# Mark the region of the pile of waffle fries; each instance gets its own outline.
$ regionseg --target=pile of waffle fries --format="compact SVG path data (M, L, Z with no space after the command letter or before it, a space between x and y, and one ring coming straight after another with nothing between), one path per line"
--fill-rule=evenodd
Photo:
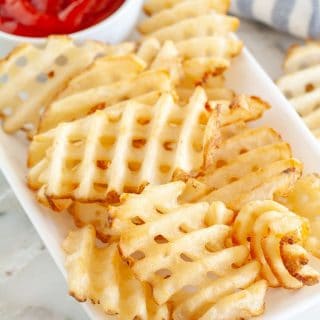
M259 97L237 94L225 86L224 74L232 64L232 59L241 53L242 43L234 36L240 22L227 14L229 0L148 0L145 5L146 19L137 27L141 35L140 40L111 46L95 42L76 43L67 37L50 37L46 46L41 48L26 44L15 49L0 65L0 112L4 130L10 134L23 130L30 141L28 160L28 184L41 204L55 211L65 211L73 217L76 227L63 242L70 294L80 302L89 301L99 306L107 314L125 320L247 319L263 314L268 287L298 289L319 283L319 273L310 264L310 256L320 257L320 225L316 222L319 210L320 180L317 175L303 176L303 164L294 158L290 147L274 129L267 127L252 127L251 123L263 116L270 106Z

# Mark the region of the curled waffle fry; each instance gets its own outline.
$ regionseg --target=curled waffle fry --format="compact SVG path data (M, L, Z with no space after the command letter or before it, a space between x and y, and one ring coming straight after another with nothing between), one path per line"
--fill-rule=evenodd
M44 48L39 48L32 45L26 44L21 45L17 48L6 58L0 63L0 76L1 80L0 87L1 98L0 107L0 113L3 118L3 127L6 132L12 133L20 129L22 129L32 134L37 127L40 116L43 111L56 97L59 92L64 89L69 80L78 74L93 62L98 55L106 55L114 52L114 48L97 42L89 41L80 46L76 45L71 38L63 36L51 36L48 40Z
M320 99L320 80L319 76L320 64L319 56L320 50L319 42L311 41L301 46L295 46L289 49L285 60L284 67L285 74L277 80L277 85L287 98L312 132L316 138L320 138L320 111L319 107Z
M150 15L153 15L167 9L169 9L180 4L185 3L194 3L194 1L192 0L164 0L166 1L160 0L149 0L145 3L144 8L145 12ZM230 4L229 0L210 0L206 2L211 5L215 10L222 13L226 13L228 9Z
M160 304L169 302L173 309L173 319L206 319L216 312L224 314L223 310L227 301L234 314L226 319L237 319L235 315L235 309L247 316L263 313L264 297L267 286L264 282L260 283L261 287L261 295L256 299L257 305L251 309L245 301L249 299L251 287L257 278L260 270L260 264L254 261L246 265L246 261L248 252L245 246L228 247L226 244L229 237L230 227L223 223L229 223L233 213L220 202L215 202L210 206L206 203L187 204L183 205L178 203L178 196L183 192L184 182L175 182L166 185L158 186L149 186L139 195L124 195L120 206L110 208L113 219L112 228L120 232L120 248L122 256L129 261L132 269L137 278L151 284L155 301ZM243 288L242 294L238 297L237 290ZM242 302L238 301L240 297Z
M164 94L154 106L144 105L132 102L124 104L122 108L112 107L97 112L90 117L73 122L61 124L57 128L42 134L35 136L30 148L29 167L29 186L34 189L40 189L50 199L72 199L84 202L100 201L117 202L122 192L140 192L146 184L160 184L170 181L177 172L189 173L200 168L203 160L202 144L206 123L210 115L206 107L206 96L202 88L197 88L188 105L182 107L175 104L172 95Z
M43 132L55 127L61 122L72 121L85 117L93 113L97 110L102 110L114 104L127 100L133 99L145 102L144 98L149 96L153 92L166 92L172 90L171 81L167 72L165 71L148 71L139 74L138 76L133 79L118 82L105 86L101 86L76 93L73 95L59 99L52 103L45 113L40 124L39 131Z
M151 290L147 284L141 282L136 279L128 266L122 261L118 252L116 244L111 245L107 247L98 247L96 244L95 231L93 227L89 225L82 229L70 232L68 236L63 243L63 248L66 255L66 268L68 272L68 282L70 294L81 302L89 300L98 305L108 314L113 315L118 315L118 319L128 320L137 318L146 320L150 319L159 320L169 319L168 309L166 305L160 306L153 301Z
M308 236L309 226L307 220L292 213L285 207L273 201L253 201L244 206L240 211L235 221L234 226L233 238L236 244L249 244L252 257L258 260L262 264L261 274L268 282L270 286L276 287L281 286L291 289L295 289L300 288L304 285L313 285L319 282L319 276L318 272L308 265L309 261L308 253L304 247L305 242Z
M320 179L318 174L311 174L304 176L298 180L294 186L290 191L286 197L282 197L278 199L282 203L289 208L294 212L308 219L310 223L310 236L307 240L306 245L307 249L314 255L317 257L320 257L320 223L319 217L320 201L319 203L320 195Z

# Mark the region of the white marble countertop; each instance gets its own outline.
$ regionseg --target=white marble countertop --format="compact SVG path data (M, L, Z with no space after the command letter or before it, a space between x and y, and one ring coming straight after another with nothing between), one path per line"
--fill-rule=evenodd
M0 237L0 320L88 320L80 305L68 296L66 284L62 276L58 270L25 214L19 205L14 195L0 172ZM288 46L299 41L285 34L279 33L258 24L243 21L240 32L240 36L270 76L275 80L280 74L284 53ZM319 319L320 306L303 314L304 318L310 320ZM297 315L297 318L291 320L297 320L301 317Z

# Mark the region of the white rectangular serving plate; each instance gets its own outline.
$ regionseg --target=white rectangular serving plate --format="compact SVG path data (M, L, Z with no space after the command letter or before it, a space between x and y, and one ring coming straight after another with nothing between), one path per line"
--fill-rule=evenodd
M271 104L272 108L258 123L272 127L281 133L282 137L291 144L295 156L304 162L306 172L320 171L320 150L316 139L312 135L302 121L283 96L275 85L258 64L246 48L241 55L235 59L230 70L227 75L227 82L230 87L241 93L260 96ZM66 276L64 265L64 257L60 245L70 229L74 228L71 219L65 214L54 213L39 205L36 201L33 193L27 188L26 181L27 170L26 166L27 144L22 135L10 136L0 130L0 166L5 176L21 204L64 276ZM314 286L295 291L280 289L269 289L267 296L266 312L261 319L268 320L286 320L320 302L320 286ZM83 303L84 308L91 319L99 320L114 319L114 317L107 316L95 307L87 303Z

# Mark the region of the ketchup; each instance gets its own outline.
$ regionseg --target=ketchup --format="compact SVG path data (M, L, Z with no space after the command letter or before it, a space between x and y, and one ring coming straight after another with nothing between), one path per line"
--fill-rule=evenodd
M9 33L23 36L36 37L44 37L53 34L68 34L85 29L100 22L115 12L126 0L0 0L0 30Z

